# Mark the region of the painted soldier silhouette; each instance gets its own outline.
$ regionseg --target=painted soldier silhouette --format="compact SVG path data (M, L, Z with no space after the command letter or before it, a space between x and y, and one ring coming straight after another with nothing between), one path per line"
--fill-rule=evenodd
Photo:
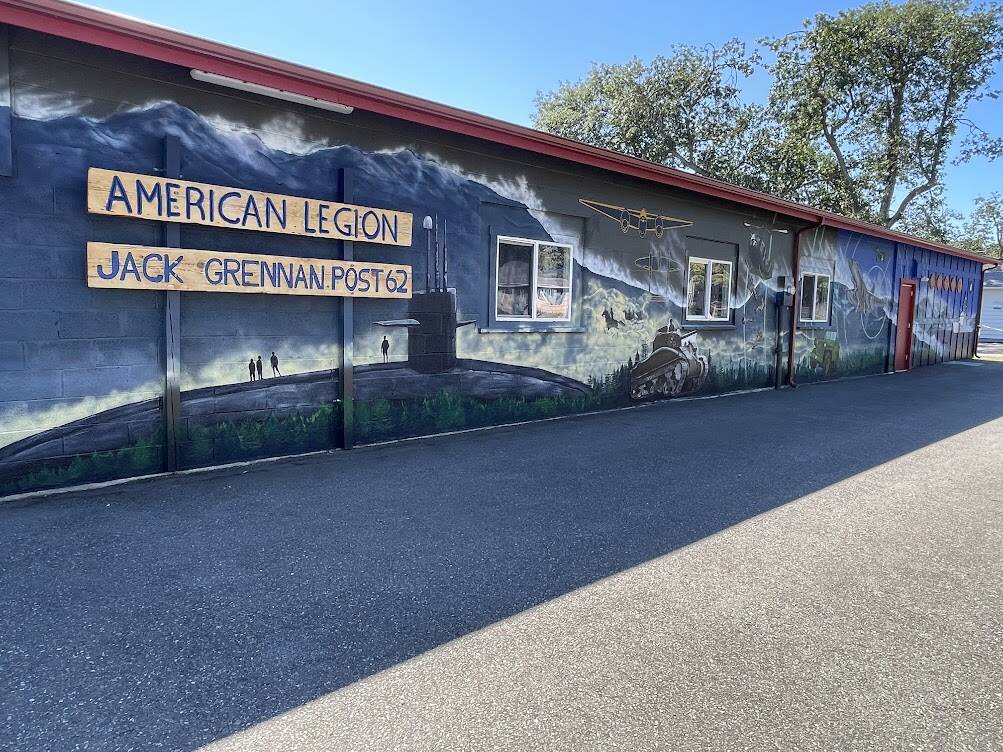
M389 354L390 344L387 337L385 335L381 344L381 349L383 357L383 362L385 363L389 361Z
M253 382L255 381L255 372L256 372L254 359L252 357L249 362L248 366L250 378L250 381Z
M263 365L261 356L259 355L256 362L256 367L258 381L259 380L263 379Z
M270 362L273 373L273 376L281 376L281 373L279 369L279 360L275 352L273 351L270 358Z

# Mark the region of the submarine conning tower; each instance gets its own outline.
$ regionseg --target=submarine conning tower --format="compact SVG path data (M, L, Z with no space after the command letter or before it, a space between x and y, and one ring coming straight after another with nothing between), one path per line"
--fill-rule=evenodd
M457 321L456 296L449 290L433 290L413 294L409 304L408 317L418 322L416 326L409 327L407 336L408 350L408 365L416 371L423 373L438 373L446 371L454 367L457 361L456 338Z
M443 221L442 270L441 278L439 271L439 247L437 225L430 216L426 216L423 225L428 234L428 249L426 257L426 288L424 292L413 292L409 305L407 319L374 322L380 326L405 328L407 332L408 352L407 366L417 372L427 374L444 373L457 365L456 328L476 323L476 319L458 321L455 291L447 288L448 258L445 239L445 220Z

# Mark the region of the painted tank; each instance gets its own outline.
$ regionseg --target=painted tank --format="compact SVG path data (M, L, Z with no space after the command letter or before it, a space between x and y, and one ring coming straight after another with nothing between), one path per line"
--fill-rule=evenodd
M670 324L659 329L653 341L651 354L632 368L630 386L632 400L659 397L673 397L696 390L702 385L708 374L707 358L698 354L696 348L686 340L697 332L693 331L683 333Z
M828 377L833 375L839 360L840 352L840 346L838 341L820 338L815 340L813 347L809 355L809 363L812 369L820 369L824 376Z

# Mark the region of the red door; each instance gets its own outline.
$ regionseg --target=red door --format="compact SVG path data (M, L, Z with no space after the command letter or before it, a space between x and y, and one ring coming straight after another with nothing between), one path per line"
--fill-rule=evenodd
M895 348L895 372L909 370L911 363L911 353L913 336L913 326L916 292L916 281L902 281L900 285L896 343Z

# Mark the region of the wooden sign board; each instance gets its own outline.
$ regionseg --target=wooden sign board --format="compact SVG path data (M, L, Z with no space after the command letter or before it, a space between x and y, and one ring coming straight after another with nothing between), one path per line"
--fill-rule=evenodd
M401 265L183 249L150 247L89 242L87 246L87 283L88 287L169 291L188 291L410 299L412 283L411 266Z
M98 214L129 217L158 221L201 225L400 246L410 246L412 241L412 217L409 213L243 189L91 167L88 172L88 212Z

